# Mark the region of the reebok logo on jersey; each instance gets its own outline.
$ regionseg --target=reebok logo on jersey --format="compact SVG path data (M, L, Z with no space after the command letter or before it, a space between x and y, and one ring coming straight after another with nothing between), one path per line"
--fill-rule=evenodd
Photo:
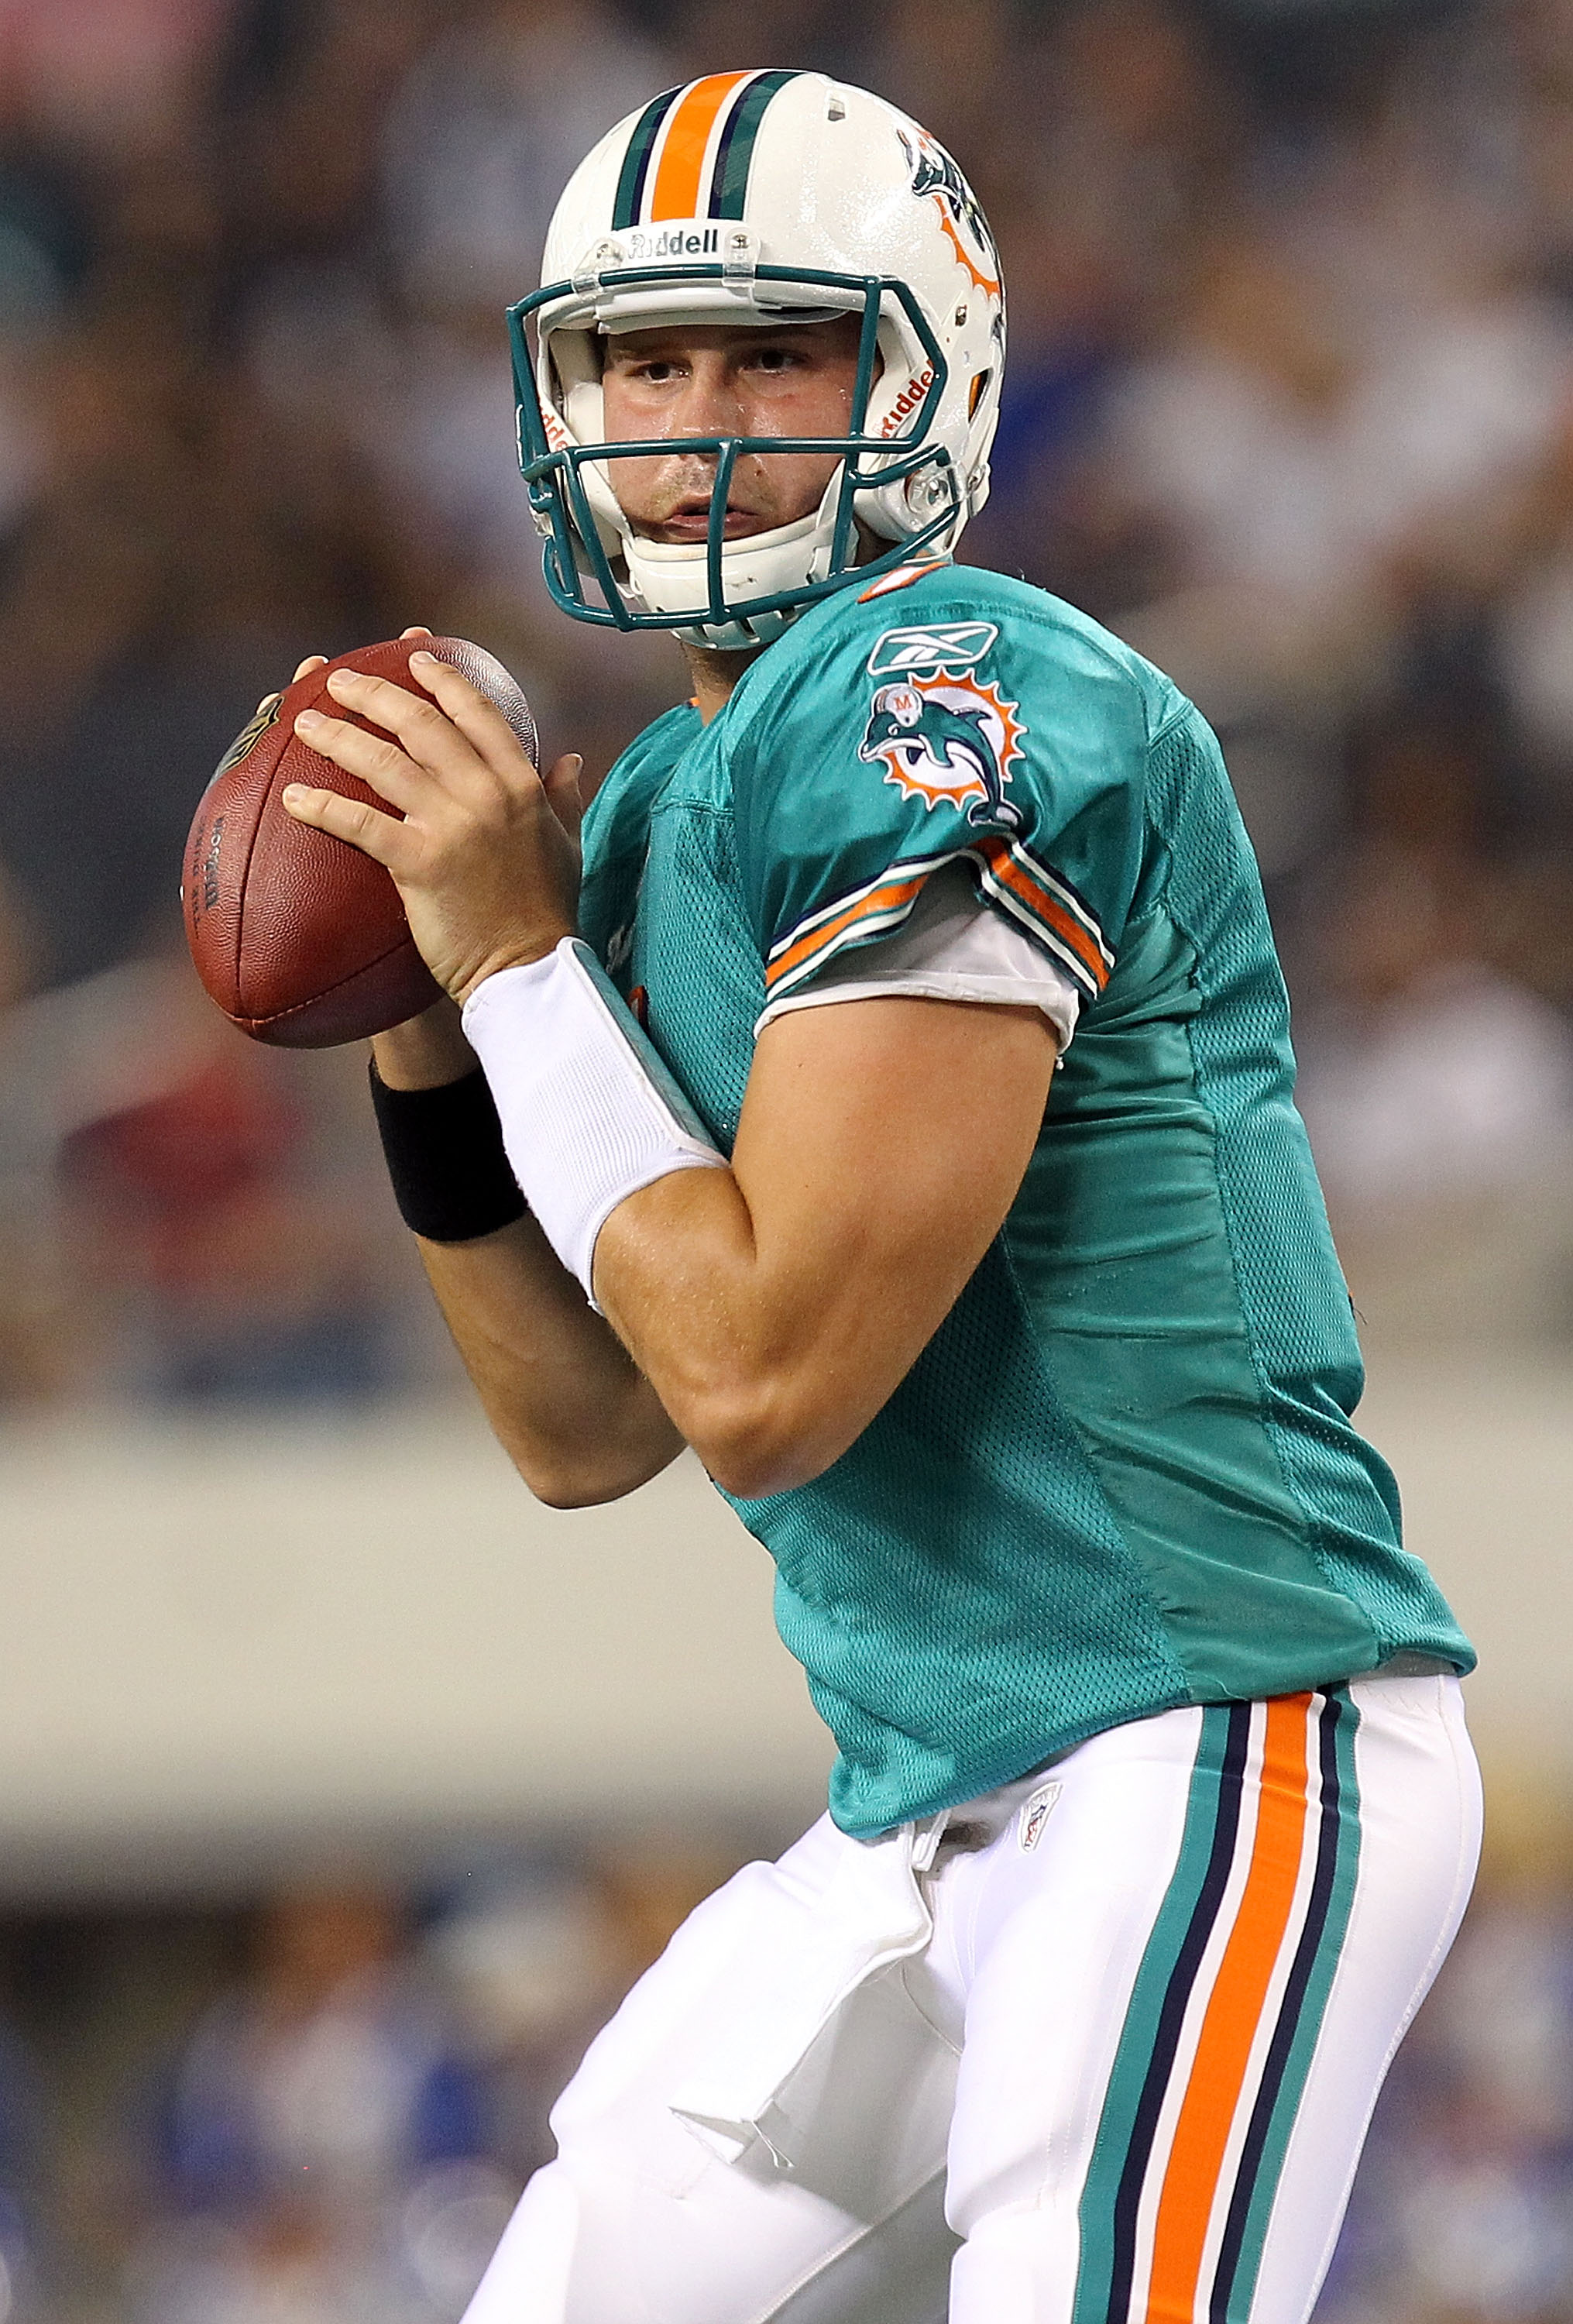
M1004 794L1027 730L1016 715L1019 706L977 676L976 665L998 636L995 624L980 622L894 628L879 637L866 666L870 676L892 675L897 681L876 689L859 754L860 761L885 766L885 779L932 808L943 803L966 809L970 825L1009 831L1021 828L1021 812Z
M891 674L951 670L960 674L971 669L994 643L999 634L995 624L979 622L896 627L880 635L866 665L869 675L876 677Z

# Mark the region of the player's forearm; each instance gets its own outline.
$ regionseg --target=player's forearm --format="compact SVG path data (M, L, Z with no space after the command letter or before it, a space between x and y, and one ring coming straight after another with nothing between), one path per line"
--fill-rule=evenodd
M1015 1197L1040 1128L1056 1044L1040 1011L897 996L786 1015L759 1038L729 1165L584 946L564 941L536 959L478 980L465 1001L464 1026L484 1065L513 1175L563 1267L593 1294L673 1424L728 1490L752 1499L811 1480L842 1454L890 1397L964 1287Z
M581 1287L561 1267L529 1215L489 1236L464 1244L417 1243L450 1331L498 1438L537 1497L557 1508L585 1506L620 1498L660 1471L682 1448L683 1439L614 1332L586 1306Z
M391 1090L417 1090L440 1087L473 1072L478 1061L464 1033L458 1007L445 996L423 1014L375 1037L370 1044L378 1075Z
M581 1288L562 1267L529 1215L492 1233L455 1244L418 1238L418 1247L449 1328L498 1437L537 1496L557 1506L577 1506L619 1498L668 1465L682 1441L616 1335L586 1305ZM417 1019L374 1038L373 1049L379 1076L392 1090L440 1088L474 1071L476 1062L454 1005L445 1000Z
M841 1454L885 1399L852 1396L829 1360L825 1314L776 1273L759 1247L748 1208L731 1172L692 1171L662 1179L623 1202L603 1227L596 1253L595 1291L618 1333L658 1388L662 1406L718 1483L745 1499L787 1489L817 1475Z
M806 1483L837 1461L882 1407L960 1292L992 1232L989 1220L961 1251L906 1253L906 1264L892 1266L860 1236L839 1241L807 1220L777 1184L753 1187L754 1207L731 1171L676 1173L629 1198L610 1218L597 1246L596 1295L674 1422L719 1483L741 1498L757 1498Z

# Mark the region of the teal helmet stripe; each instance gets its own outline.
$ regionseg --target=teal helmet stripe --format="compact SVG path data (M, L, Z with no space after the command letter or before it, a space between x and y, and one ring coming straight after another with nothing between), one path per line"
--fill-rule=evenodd
M652 152L662 126L683 88L679 86L665 91L650 101L639 117L627 148L618 182L612 218L613 229L628 228L638 222Z
M758 74L737 98L718 146L706 214L713 217L740 219L743 217L746 190L757 135L767 108L781 89L802 73L796 70L774 70Z

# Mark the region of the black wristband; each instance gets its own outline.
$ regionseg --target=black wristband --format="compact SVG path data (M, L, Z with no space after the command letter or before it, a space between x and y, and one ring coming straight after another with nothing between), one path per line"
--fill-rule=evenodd
M394 1090L383 1084L373 1062L370 1072L372 1094L383 1150L400 1213L412 1231L428 1240L455 1244L483 1237L523 1216L527 1207L506 1156L498 1112L483 1073L479 1066L458 1081L430 1089Z

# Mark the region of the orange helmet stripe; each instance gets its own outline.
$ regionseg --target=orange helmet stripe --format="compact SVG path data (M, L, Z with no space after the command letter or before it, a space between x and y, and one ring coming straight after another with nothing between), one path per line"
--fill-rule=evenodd
M685 92L668 123L649 209L649 221L694 218L700 215L700 196L704 161L717 118L733 91L754 76L748 71L710 76L693 84Z

